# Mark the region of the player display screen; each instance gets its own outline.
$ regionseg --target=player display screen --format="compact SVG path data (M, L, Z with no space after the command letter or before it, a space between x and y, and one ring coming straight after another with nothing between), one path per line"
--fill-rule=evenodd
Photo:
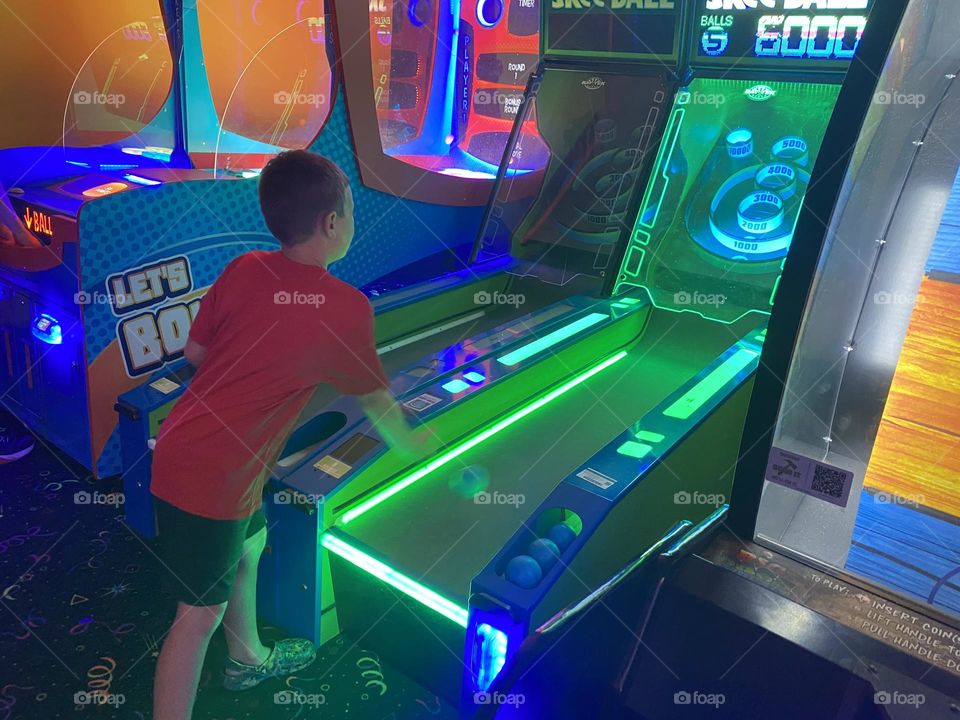
M543 0L547 3L545 48L548 55L599 56L641 58L671 60L677 58L682 0L601 0L597 2L582 0Z
M698 0L698 10L694 18L691 62L696 65L725 65L745 68L762 66L768 69L795 70L844 69L853 58L865 30L872 0L761 0L748 3L743 0Z

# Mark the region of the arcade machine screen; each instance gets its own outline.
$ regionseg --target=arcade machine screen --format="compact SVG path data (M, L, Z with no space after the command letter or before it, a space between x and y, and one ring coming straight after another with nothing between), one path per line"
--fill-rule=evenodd
M190 157L199 168L259 168L278 150L308 147L327 119L332 105L334 88L332 67L333 45L326 0L293 0L265 3L254 0L206 0L184 10L196 12L197 23L185 23L185 45L187 56L187 106Z
M473 0L462 3L460 33L455 81L454 137L458 147L470 157L488 165L487 169L493 175L500 164L522 101L526 85L539 60L539 3L534 0ZM530 117L521 128L528 144L542 147L534 119ZM514 164L514 171L542 168L542 157L525 164Z
M174 68L163 20L157 12L157 3L139 3L145 6L140 19L111 26L111 31L103 38L77 75L67 99L62 137L64 146L99 146L123 141L133 135L146 146L170 148L172 124L168 123L164 129L147 128L166 103L171 86Z
M56 192L34 202L53 203L45 209L37 238L46 244L74 235L73 227L55 232L49 211L70 215L76 211L75 203L123 192L144 178L125 179L124 171L136 168L153 169L173 164L186 165L185 157L171 163L176 143L174 83L176 65L159 0L132 0L122 3L93 0L88 3L63 3L52 19L49 4L18 0L5 9L23 32L11 33L0 47L0 59L10 66L36 69L26 79L9 72L3 86L11 102L1 121L8 145L0 162L0 181L9 191L15 206L28 190L41 186ZM28 262L37 266L58 262L55 250L42 260L36 253ZM32 232L37 226L23 208L16 208ZM47 62L52 47L57 48L56 63ZM9 261L19 268L20 261Z
M381 141L385 151L392 154L394 148L416 140L422 136L433 70L437 54L439 15L440 3L420 2L396 2L392 3L370 3L370 34L374 97L376 104Z
M708 319L731 323L751 312L769 313L806 189L848 65L863 36L870 0L848 0L842 9L785 10L785 0L776 0L776 7L743 8L741 3L700 0L693 18L690 61L695 77L678 95L624 261L617 289L644 286L658 308L697 313Z
M89 3L59 3L53 18L50 4L18 0L6 3L0 23L10 27L0 50L0 60L6 68L31 68L29 73L8 72L3 91L10 96L2 118L5 147L21 144L63 148L69 160L85 163L102 159L85 149L115 144L134 155L153 148L168 158L173 144L173 114L168 101L174 75L174 65L158 0L132 0L122 3L94 0ZM3 181L15 184L23 173L35 169L37 159L25 160L25 168L19 169L16 161L7 158ZM44 166L65 160L63 153L45 153L42 159ZM128 159L133 166L138 159L117 154L116 163Z
M660 3L624 2L611 4L611 11L591 9L588 2L576 0L550 0L556 12L551 13L544 40L549 52L558 53L568 57L595 57L599 37L611 48L602 55L609 59L661 58L675 60L678 52L677 13L683 3L667 1Z
M411 165L439 173L468 178L493 178L501 161L530 74L535 69L539 55L539 0L461 0L395 0L370 3L369 20L373 90L380 140L384 153ZM536 137L535 127L532 122L524 126L524 133Z

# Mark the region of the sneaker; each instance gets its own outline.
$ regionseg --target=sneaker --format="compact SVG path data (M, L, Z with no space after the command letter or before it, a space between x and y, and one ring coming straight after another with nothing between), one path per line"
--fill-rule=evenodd
M223 688L232 691L239 691L253 688L269 678L286 676L310 665L315 659L316 651L312 643L305 639L287 639L276 642L268 658L259 666L253 666L240 663L228 657L225 662L223 674Z
M33 436L19 428L7 426L0 426L0 464L10 462L22 458L31 452L35 445Z

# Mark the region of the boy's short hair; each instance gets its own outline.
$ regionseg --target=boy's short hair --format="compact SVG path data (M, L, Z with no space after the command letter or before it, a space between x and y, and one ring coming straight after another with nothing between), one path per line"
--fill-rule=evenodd
M267 163L260 176L259 183L259 197L261 210L271 233L285 246L292 246L304 241L314 232L319 218L332 211L343 214L349 182L341 168L328 158L305 150L289 150L281 153Z

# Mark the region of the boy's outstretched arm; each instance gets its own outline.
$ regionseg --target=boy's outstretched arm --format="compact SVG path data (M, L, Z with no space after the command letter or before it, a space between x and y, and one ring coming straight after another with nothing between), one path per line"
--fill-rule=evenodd
M439 450L439 442L426 430L412 430L394 395L386 388L356 397L364 411L388 445L411 459L420 459Z

